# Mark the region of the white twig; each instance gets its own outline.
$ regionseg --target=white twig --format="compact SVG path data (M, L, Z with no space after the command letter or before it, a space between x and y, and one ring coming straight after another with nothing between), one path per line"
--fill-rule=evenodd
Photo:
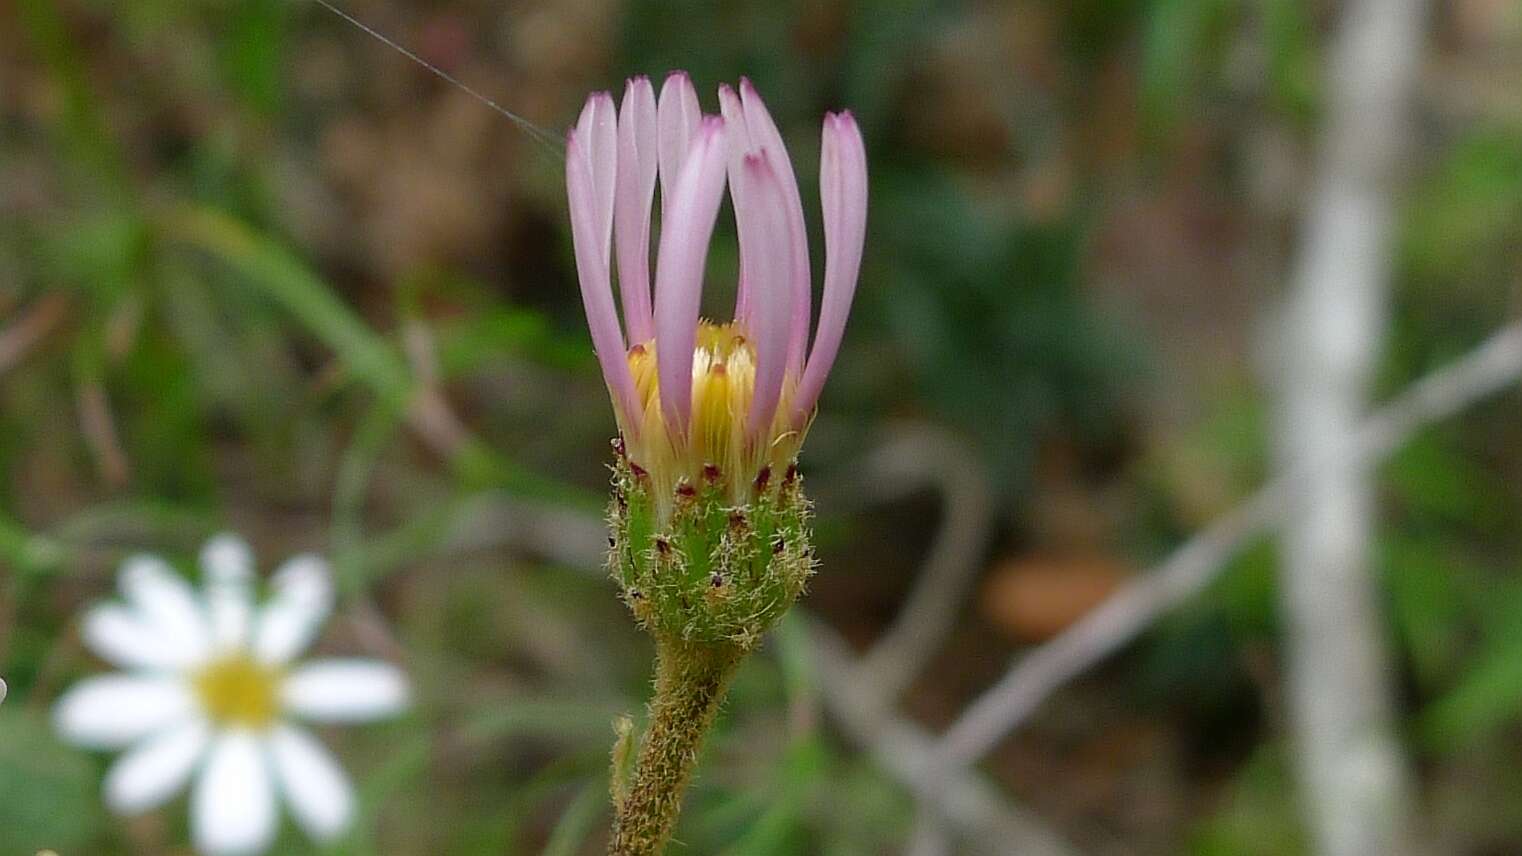
M947 788L926 789L935 740L927 731L893 714L892 703L834 633L817 622L810 622L812 644L819 673L819 693L830 713L850 739L871 751L888 773L916 794L918 801L934 810L921 812L922 818L934 818L934 824L917 826L917 832L946 831L945 824L953 825L989 855L1005 853L1017 845L1022 856L1071 856L1074 852L1038 819L1014 807L996 786L972 771L954 777ZM461 511L439 549L446 554L511 546L551 558L573 568L600 574L605 548L606 522L583 512L485 495ZM925 434L901 434L901 440L916 436L924 440ZM882 451L895 448L891 441ZM974 539L981 548L982 535Z
M1129 584L1060 635L1023 656L948 729L939 748L945 762L952 766L974 763L1029 716L1052 692L1132 640L1161 614L1204 588L1239 549L1280 521L1290 509L1309 472L1326 464L1320 460L1282 474L1180 547L1163 562ZM1401 395L1362 424L1345 454L1365 465L1386 456L1420 428L1451 415L1517 380L1522 373L1522 324L1510 325L1460 360L1412 384Z
M487 492L471 499L451 521L450 529L439 548L439 552L453 554L493 550L509 546L534 556L543 557L596 576L605 575L607 522L591 513L542 502L517 499L498 492Z
M940 812L931 807L922 804L917 814L912 834L905 851L906 856L951 856L954 845L953 836Z
M886 772L914 792L922 804L934 809L921 812L922 818L934 818L933 827L917 826L917 831L944 830L946 824L954 825L990 856L1007 853L1010 846L1019 845L1022 856L1070 856L1075 852L1035 817L1014 807L996 786L972 771L953 778L949 787L932 791L925 786L935 743L933 735L893 714L891 700L872 682L837 636L818 622L812 622L811 640L819 672L819 692L826 707L850 739L874 753ZM605 552L606 522L584 512L486 494L462 509L438 549L440 555L511 547L547 557L590 574L600 574Z
M906 428L871 454L866 468L874 485L889 486L895 495L932 483L941 494L943 509L939 530L914 586L894 623L860 662L860 678L886 699L895 699L924 667L952 630L987 545L992 521L991 491L978 461L953 438L930 427Z
M986 548L992 523L992 496L982 466L961 444L941 430L927 424L904 427L869 455L858 495L882 502L930 486L937 488L943 508L937 534L912 588L892 625L857 664L852 678L861 686L870 687L881 704L891 704L918 675L950 634ZM920 801L907 851L908 856L948 856L954 843L953 834L939 807Z
M933 776L935 740L921 728L893 714L890 706L871 686L863 683L846 645L830 629L812 621L812 638L822 697L831 714L849 739L868 750L884 770L912 789L917 799L969 834L969 840L978 852L992 856L1019 852L1022 856L1060 856L1076 852L1047 828L1043 822L1010 804L999 788L974 771L964 770L946 777Z
M1330 109L1279 349L1278 451L1286 463L1318 459L1324 464L1307 474L1284 524L1280 593L1284 607L1287 684L1295 758L1304 795L1301 803L1318 852L1326 856L1394 856L1410 851L1411 788L1404 754L1396 734L1389 664L1375 584L1367 565L1375 511L1367 464L1343 453L1366 407L1367 389L1382 338L1389 273L1390 196L1421 44L1423 5L1419 0L1355 0L1348 6L1332 56Z

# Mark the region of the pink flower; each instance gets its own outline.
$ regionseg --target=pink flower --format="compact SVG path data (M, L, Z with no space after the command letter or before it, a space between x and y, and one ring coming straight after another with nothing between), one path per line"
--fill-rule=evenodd
M866 150L850 112L826 114L823 127L820 185L826 254L821 314L811 350L809 340L812 289L807 237L799 188L778 129L750 81L741 79L738 94L726 85L718 89L722 116L704 115L688 75L677 71L667 77L658 100L647 77L630 78L619 110L606 92L591 95L567 141L567 182L578 275L591 334L630 460L664 487L718 473L740 494L761 469L792 462L840 345L862 257L867 203ZM698 317L707 253L727 181L736 216L741 261L734 320L722 325ZM654 282L649 269L653 200L658 182L662 199ZM616 258L624 329L612 298L612 259Z

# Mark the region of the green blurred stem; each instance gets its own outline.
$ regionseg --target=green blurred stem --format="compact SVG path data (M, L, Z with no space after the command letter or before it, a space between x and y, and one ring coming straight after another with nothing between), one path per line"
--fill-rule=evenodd
M672 835L684 793L690 781L703 740L713 724L731 680L746 651L733 643L695 643L657 636L656 692L650 704L650 721L642 741L635 767L615 812L609 856L658 856Z

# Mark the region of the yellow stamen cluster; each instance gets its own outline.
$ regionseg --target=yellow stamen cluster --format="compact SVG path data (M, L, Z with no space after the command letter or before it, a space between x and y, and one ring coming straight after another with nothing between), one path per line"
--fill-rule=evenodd
M271 725L278 712L277 691L280 674L242 655L232 655L210 663L195 676L193 683L202 706L208 717L217 725L262 729Z
M756 377L755 350L737 323L717 324L704 320L698 326L692 368L691 424L685 435L668 428L661 406L656 354L654 341L636 345L629 350L628 361L643 411L641 424L624 434L630 436L628 452L633 463L648 471L658 496L669 494L684 482L695 487L702 480L722 480L729 485L733 501L742 502L753 488L752 482L765 467L785 467L795 457L803 433L787 424L786 416L797 378L791 374L784 380L781 399L770 425L752 438L746 436Z

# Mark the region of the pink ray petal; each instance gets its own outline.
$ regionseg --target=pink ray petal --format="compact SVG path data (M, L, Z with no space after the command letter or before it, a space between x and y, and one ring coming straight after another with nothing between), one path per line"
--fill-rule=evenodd
M657 109L654 91L647 77L639 76L628 80L618 123L618 152L617 189L614 212L619 288L630 343L642 343L654 337L650 286L649 254L653 197L658 165L658 140Z
M722 115L726 122L729 186L734 208L737 214L748 205L745 195L747 182L740 179L746 155L755 151L747 126L740 98L728 84L720 84L718 91ZM734 319L743 326L749 324L749 288L746 274L745 246L742 240L740 250L740 270L737 285Z
M819 326L811 353L794 401L794 423L799 424L807 420L816 403L826 378L837 356L856 286L863 252L868 203L868 185L865 148L858 126L849 111L825 117L821 154L820 185L825 237L826 261Z
M737 223L746 280L755 291L752 304L752 322L747 328L755 349L756 367L753 396L747 419L746 434L750 441L764 435L775 416L787 367L790 314L788 273L792 265L786 197L781 179L771 164L771 152L762 151L744 156L739 172L734 176L749 204L736 206Z
M773 167L782 183L787 203L789 237L793 247L791 279L792 309L788 367L801 372L808 343L811 309L811 277L806 228L798 183L780 133L762 99L749 79L741 77L740 92L750 137L756 145L772 152Z
M675 196L677 182L702 116L696 91L687 72L673 71L668 75L661 89L658 106L658 153L663 219Z
M611 94L605 91L592 93L588 98L577 124L577 136L582 140L583 154L589 167L595 203L595 221L603 256L609 257L612 231L617 167L617 145L616 114Z
M628 365L612 295L607 250L600 232L598 201L591 168L579 131L573 131L567 136L566 178L576 263L583 302L594 347L605 380L626 431L636 432L641 411Z
M691 407L691 371L707 253L724 189L726 156L723 118L716 116L704 117L675 186L675 192L662 225L658 254L655 296L655 318L659 388L663 414L670 428L684 435L689 422Z

